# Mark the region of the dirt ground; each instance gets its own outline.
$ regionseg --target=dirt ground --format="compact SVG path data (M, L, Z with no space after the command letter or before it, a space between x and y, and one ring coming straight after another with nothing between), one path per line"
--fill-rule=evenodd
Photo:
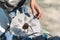
M51 35L56 36L60 36L60 0L37 0L38 3L40 7L43 12L44 15L43 16L40 20L41 24L42 24L42 28L50 32Z

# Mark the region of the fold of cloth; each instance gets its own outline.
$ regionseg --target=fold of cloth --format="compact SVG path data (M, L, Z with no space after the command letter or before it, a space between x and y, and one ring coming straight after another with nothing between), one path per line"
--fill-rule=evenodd
M17 15L13 18L10 26L10 30L13 35L22 36L26 36L31 34L33 34L33 36L32 35L28 37L35 37L34 36L34 35L38 36L40 35L41 27L41 25L38 19L36 17L34 20L33 15L33 14L27 10L31 10L29 8L31 7L26 6L24 7L22 7L22 12L21 14L20 9L17 9L16 12L18 15ZM26 22L29 26L30 27L26 30L23 29L23 26ZM32 33L37 33L35 34ZM30 15L30 16L29 17L29 15Z
M8 27L7 25L9 22L9 20L7 16L5 11L1 8L0 9L0 32L2 32L2 35ZM0 35L1 35L1 34L0 33Z

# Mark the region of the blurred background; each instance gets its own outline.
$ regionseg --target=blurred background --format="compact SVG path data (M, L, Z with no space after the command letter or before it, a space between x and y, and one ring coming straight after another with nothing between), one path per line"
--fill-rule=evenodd
M37 4L38 3L40 7L43 12L43 16L40 20L41 24L43 29L48 30L46 31L50 32L51 35L56 36L56 35L60 36L60 0L37 0Z

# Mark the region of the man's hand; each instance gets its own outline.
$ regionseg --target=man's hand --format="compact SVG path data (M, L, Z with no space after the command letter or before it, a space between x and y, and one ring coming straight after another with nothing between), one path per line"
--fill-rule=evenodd
M38 14L37 18L41 18L42 14L42 11L41 11L39 6L38 5L35 0L31 0L30 4L33 14L34 12L34 17L38 12Z

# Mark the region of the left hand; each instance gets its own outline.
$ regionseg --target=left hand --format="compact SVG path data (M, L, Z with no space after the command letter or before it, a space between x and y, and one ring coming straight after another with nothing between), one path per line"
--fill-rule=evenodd
M41 18L43 13L42 12L40 8L36 2L35 0L31 0L30 4L32 11L34 13L34 17L35 16L37 12L38 14L37 18Z

